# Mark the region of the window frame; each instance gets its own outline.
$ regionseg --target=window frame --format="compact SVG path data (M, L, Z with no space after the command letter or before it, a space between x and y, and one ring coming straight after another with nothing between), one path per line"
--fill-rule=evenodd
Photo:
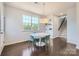
M23 28L25 32L28 31L39 31L40 24L40 20L39 16L34 16L28 15L24 15L22 16ZM31 18L31 28L29 29L25 29L24 26L23 17L25 17L26 16L30 16ZM32 21L32 17L38 17L38 29L34 30L32 27L32 23L33 25Z

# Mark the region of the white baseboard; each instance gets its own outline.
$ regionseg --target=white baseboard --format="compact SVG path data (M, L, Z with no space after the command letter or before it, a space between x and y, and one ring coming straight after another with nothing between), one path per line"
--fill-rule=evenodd
M79 49L79 45L78 44L73 42L68 41L66 42L72 43L76 45L76 49Z
M27 40L19 40L21 41L11 42L5 43L5 46L17 43L24 42L25 41L29 41Z
M0 56L3 50L4 46L1 48L0 49Z
M75 47L78 49L79 49L79 46Z

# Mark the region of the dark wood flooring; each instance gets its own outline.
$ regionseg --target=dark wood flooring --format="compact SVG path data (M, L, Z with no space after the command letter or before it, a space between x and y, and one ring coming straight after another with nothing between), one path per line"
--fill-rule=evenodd
M54 53L51 54L50 47L48 47L49 49L44 48L46 47L39 47L41 48L37 47L34 47L32 43L30 42L21 42L23 43L18 43L6 46L4 48L2 52L1 56L53 56L51 55L56 56L56 54ZM79 54L79 50L77 48L77 52L76 56L78 56Z

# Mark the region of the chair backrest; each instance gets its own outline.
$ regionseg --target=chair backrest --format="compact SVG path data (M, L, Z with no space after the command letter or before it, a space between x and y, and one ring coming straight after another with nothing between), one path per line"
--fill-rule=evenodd
M35 37L31 36L32 39L35 39L33 38Z
M31 36L33 42L36 43L34 42L39 42L39 39L37 38L33 38L35 37Z
M48 35L42 38L43 43L44 42L46 42L50 39L50 35Z
M49 40L50 39L50 35L47 35L46 38L46 40Z

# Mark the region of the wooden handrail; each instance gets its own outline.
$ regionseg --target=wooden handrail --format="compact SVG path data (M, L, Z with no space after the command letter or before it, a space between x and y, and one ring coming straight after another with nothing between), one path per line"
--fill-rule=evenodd
M65 21L65 16L58 29L59 31Z

